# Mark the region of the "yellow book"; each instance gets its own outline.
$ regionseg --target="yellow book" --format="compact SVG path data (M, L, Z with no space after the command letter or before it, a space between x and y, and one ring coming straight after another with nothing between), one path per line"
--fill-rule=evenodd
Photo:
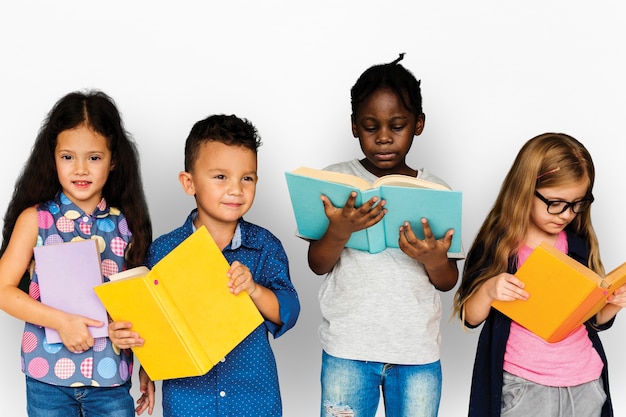
M150 270L144 267L135 268L110 277L111 281L93 288L114 321L131 321L134 330L145 340L144 346L132 348L138 360L152 380L158 380L202 375L206 373L263 322L263 318L246 292L234 295L228 290L226 274L230 266L205 227L201 227L161 260Z
M626 262L603 277L547 243L541 242L533 251L515 274L525 285L525 289L530 295L527 300L503 301L493 301L492 306L518 323L550 343L561 341L576 328L599 312L606 303L606 299L618 288L626 283Z

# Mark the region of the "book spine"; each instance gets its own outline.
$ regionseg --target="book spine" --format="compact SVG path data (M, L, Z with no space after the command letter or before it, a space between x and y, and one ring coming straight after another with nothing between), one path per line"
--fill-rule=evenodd
M185 348L189 358L191 359L197 369L199 375L203 373L206 369L210 368L213 363L196 337L188 323L180 312L172 298L169 294L165 285L162 285L157 271L153 269L146 278L148 289L153 295L161 309L177 336L180 342Z
M398 245L397 241L391 245L388 245L386 241L385 224L385 219L383 216L383 219L365 230L368 244L368 251L371 253L376 253L381 252L388 247L397 247ZM361 194L361 200L358 204L361 205L374 197L380 197L380 188L363 191Z
M602 288L598 287L588 295L575 311L564 321L547 341L552 343L557 342L562 340L574 330L598 312L605 304L602 300L606 298L604 294L606 290Z

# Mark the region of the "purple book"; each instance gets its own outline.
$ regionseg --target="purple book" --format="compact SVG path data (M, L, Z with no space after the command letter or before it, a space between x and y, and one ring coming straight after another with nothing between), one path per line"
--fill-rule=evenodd
M101 327L88 327L93 337L108 337L107 322L107 312L92 288L103 283L101 270L100 257L96 239L70 242L34 247L35 266L38 277L41 302L47 305L66 312L102 321L105 324ZM62 343L58 334L54 329L45 328L47 344Z

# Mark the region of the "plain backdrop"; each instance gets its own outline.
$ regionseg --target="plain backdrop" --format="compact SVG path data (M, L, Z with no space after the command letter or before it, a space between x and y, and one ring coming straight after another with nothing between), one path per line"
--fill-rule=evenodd
M264 140L259 152L259 182L256 202L246 218L269 229L281 239L289 255L292 278L300 297L303 311L295 328L272 343L278 362L285 417L318 416L320 348L317 332L320 318L317 295L321 279L309 271L306 262L307 244L294 236L295 226L283 173L302 165L318 167L361 156L357 140L351 137L349 91L361 72L371 65L391 61L405 51L404 65L422 81L426 122L423 134L416 138L408 159L412 168L426 167L464 193L463 242L466 250L491 206L503 178L521 145L533 136L548 131L566 132L584 142L595 159L597 175L592 213L607 270L626 260L623 125L626 113L623 42L626 37L625 8L620 1L585 2L579 1L377 1L365 0L289 2L276 0L212 2L119 1L93 2L68 0L4 2L0 3L0 211L5 212L17 176L28 155L42 120L56 100L71 91L89 88L101 89L114 98L141 153L143 179L156 237L182 224L194 202L177 183L177 174L183 167L183 143L193 123L213 113L237 114L254 122ZM477 331L464 331L456 319L450 320L453 291L442 294L444 306L442 356L444 379L440 416L466 416ZM0 312L0 415L26 416L24 378L20 370L19 347L23 323ZM626 415L626 360L623 354L626 321L621 317L602 337L608 354L616 415ZM161 417L159 390L155 415Z

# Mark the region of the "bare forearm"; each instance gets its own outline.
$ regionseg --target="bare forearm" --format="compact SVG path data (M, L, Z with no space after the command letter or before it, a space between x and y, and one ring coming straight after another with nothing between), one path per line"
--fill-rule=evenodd
M329 228L321 239L310 243L308 254L308 261L310 269L316 274L321 275L330 272L339 259L342 252L350 236L342 236L335 233Z
M67 319L66 313L50 307L35 300L18 288L11 286L6 286L1 289L2 295L0 298L0 308L10 315L20 320L38 325L44 327L58 329L61 322Z
M436 265L429 266L425 265L425 268L428 274L430 280L437 289L441 291L448 291L455 287L458 280L458 270L456 260L446 258L446 261L443 262Z
M257 284L250 297L263 317L268 320L276 324L281 325L282 323L280 316L280 307L276 296L273 291L259 284Z
M619 306L614 304L606 304L596 315L596 324L601 325L606 323L616 316L618 312L623 308Z
M490 284L486 282L470 297L469 297L464 305L465 321L474 326L478 325L484 321L488 316L491 309L491 304L493 300L490 298L486 290L485 286Z

